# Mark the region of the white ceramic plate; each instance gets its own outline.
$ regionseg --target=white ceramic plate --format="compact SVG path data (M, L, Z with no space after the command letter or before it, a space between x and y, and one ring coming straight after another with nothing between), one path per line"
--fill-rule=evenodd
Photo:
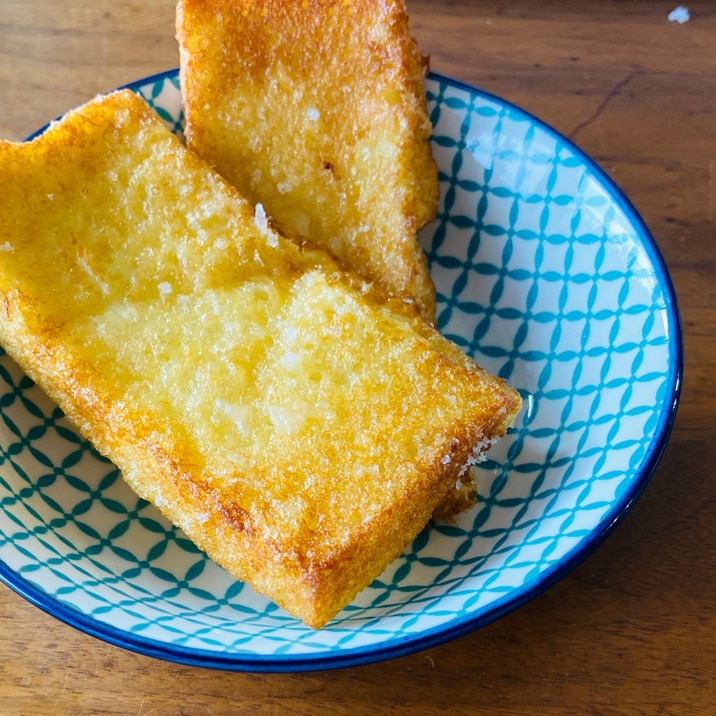
M39 607L83 631L132 650L183 663L234 670L289 671L332 668L381 660L432 646L482 626L539 593L573 567L601 541L637 499L660 458L674 418L682 373L682 347L678 311L669 276L653 239L625 197L592 161L553 130L514 106L460 82L433 74L426 83L443 194L438 219L421 234L437 287L440 329L484 365L521 391L526 406L511 433L494 448L480 472L480 504L452 525L437 524L425 530L397 561L322 631L311 631L214 565L180 533L126 487L115 468L80 439L53 405L4 354L0 360L0 579ZM130 85L149 101L174 131L182 131L177 71L171 71Z

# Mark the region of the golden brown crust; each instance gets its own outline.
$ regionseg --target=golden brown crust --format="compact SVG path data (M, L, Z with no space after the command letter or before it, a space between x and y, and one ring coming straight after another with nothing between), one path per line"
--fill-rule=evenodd
M453 486L476 445L504 433L519 408L519 396L483 371L421 319L412 307L341 268L324 250L282 237L230 186L172 136L143 100L124 90L81 107L27 145L0 142L0 293L4 313L0 340L7 351L59 405L97 449L115 462L137 494L152 502L214 560L313 627L320 627L383 570L428 521L433 511Z
M181 82L188 144L253 202L260 202L278 223L330 249L343 263L417 305L425 318L435 321L435 293L424 255L416 239L417 231L435 216L439 191L436 166L429 148L430 127L423 84L428 65L411 36L403 0L312 0L298 3L279 0L180 0L177 10L177 31L181 61Z

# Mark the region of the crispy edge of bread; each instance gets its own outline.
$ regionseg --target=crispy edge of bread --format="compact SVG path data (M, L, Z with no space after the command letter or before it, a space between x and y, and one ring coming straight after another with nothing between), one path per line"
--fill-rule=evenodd
M487 388L495 391L495 409L482 425L465 425L460 428L461 438L451 446L449 466L440 461L425 466L424 479L418 480L404 502L385 510L381 524L370 524L347 545L314 564L300 553L286 554L282 545L256 542L250 514L222 500L222 493L195 478L196 460L181 434L157 431L150 414L137 411L119 414L112 388L93 372L92 366L69 355L54 343L53 329L42 331L36 312L20 293L2 288L4 317L0 332L4 347L32 379L40 385L98 450L116 463L135 492L154 503L200 547L238 579L245 580L313 628L320 628L390 563L426 524L435 506L458 477L462 465L484 449L484 441L503 434L519 410L519 397L501 382L475 366L460 350L424 323L414 310L378 287L366 285L360 277L344 272L327 256L322 260L332 279L353 287L360 300L398 317L439 351L447 364L461 366L468 376L480 372ZM72 113L30 144L30 153L42 143L63 142L61 128L65 125L71 138L85 121L97 132L104 132L118 109L136 112L141 122L160 122L143 100L128 92L119 92ZM200 160L191 160L198 171L210 171ZM0 142L0 151L17 151ZM212 514L209 521L200 520L200 514ZM284 240L292 252L297 247L293 242ZM248 205L236 195L243 212ZM226 184L225 191L234 196L234 190ZM306 251L317 251L306 242ZM176 142L177 152L186 151Z
M254 203L262 203L277 223L330 249L344 264L417 305L425 320L435 322L435 289L416 233L436 216L439 192L437 167L430 150L431 123L428 117L424 81L429 66L410 31L408 14L403 0L311 0L303 3L278 0L178 0L176 21L180 55L180 74L188 145L203 157ZM257 167L265 164L260 154L275 156L291 174L314 178L310 183L321 205L298 197L295 209L287 208L297 191L285 193L273 178L255 180ZM297 123L285 119L292 105L303 100L305 90L321 108L321 116L342 112L308 158L295 141L312 134L319 123L316 116ZM372 143L394 128L397 122L402 126L391 150L397 150L398 163L386 168L377 151L366 166L374 171L353 181L350 174L365 165L350 157L367 135ZM260 112L273 121L276 115L289 124L275 131L271 147L254 150L256 122L244 134L238 129L243 119L239 105L249 113ZM264 88L282 86L277 95L283 106L272 106ZM310 217L311 231L293 221L298 214ZM344 208L337 208L347 185L349 198ZM354 193L365 206L353 212ZM367 234L358 231L361 223L371 226ZM290 76L287 84L278 66ZM332 211L337 217L328 223Z

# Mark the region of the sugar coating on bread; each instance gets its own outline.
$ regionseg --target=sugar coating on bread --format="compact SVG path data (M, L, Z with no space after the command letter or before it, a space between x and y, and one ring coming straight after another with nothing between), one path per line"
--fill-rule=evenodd
M284 227L330 249L345 265L382 284L390 291L417 304L426 320L435 319L435 291L416 232L435 216L439 192L437 170L428 144L431 131L423 82L428 67L409 31L407 11L402 0L312 0L300 3L280 0L180 0L177 13L181 84L188 145Z
M285 238L231 186L180 143L139 96L122 90L78 108L28 144L0 143L0 292L4 314L0 340L7 351L57 403L99 451L115 462L134 491L154 504L214 560L314 628L326 623L395 558L425 525L461 475L468 461L506 431L520 406L517 394L481 369L423 321L414 309L357 275L344 271L326 251Z

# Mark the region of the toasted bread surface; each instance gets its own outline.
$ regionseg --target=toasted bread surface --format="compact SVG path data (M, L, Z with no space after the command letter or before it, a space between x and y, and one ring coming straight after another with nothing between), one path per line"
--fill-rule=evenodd
M0 143L0 292L4 314L0 332L2 346L57 403L99 451L114 461L133 490L156 506L214 560L314 628L326 623L395 558L423 527L457 481L467 462L507 429L519 408L519 395L482 370L422 320L416 310L355 274L346 271L324 250L283 237L229 184L179 142L140 97L122 90L75 110L28 144Z
M276 222L330 249L345 265L376 281L395 294L416 303L426 320L435 321L435 291L416 232L435 216L439 192L437 170L428 144L431 131L423 82L428 67L409 31L407 11L402 0L308 0L302 3L279 0L180 0L177 10L177 35L180 47L180 71L188 144L252 201L262 203Z

